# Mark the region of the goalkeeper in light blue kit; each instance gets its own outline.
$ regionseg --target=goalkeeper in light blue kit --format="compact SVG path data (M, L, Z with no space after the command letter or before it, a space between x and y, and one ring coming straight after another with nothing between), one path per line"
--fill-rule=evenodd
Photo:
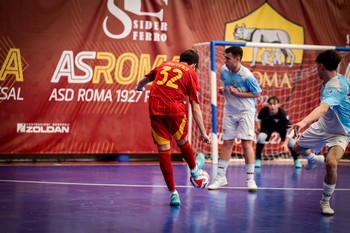
M233 142L235 138L240 138L244 154L247 177L247 187L249 191L256 191L257 187L254 179L255 161L255 155L252 142L255 138L255 132L254 128L255 124L255 116L256 112L255 99L260 96L262 91L256 79L249 69L245 67L240 63L243 55L243 51L241 47L237 46L232 46L225 49L225 64L221 70L220 75L223 86L219 88L219 94L225 94L224 113L222 127L223 132L222 137L224 141L222 147L218 164L217 176L212 184L207 188L210 190L214 190L227 184L226 173L231 158Z
M322 198L320 202L321 213L327 215L333 215L334 211L330 206L330 199L335 189L337 178L337 167L339 160L343 157L350 140L350 82L343 76L337 73L337 68L341 58L337 52L333 50L326 50L318 55L316 59L317 69L319 78L324 81L320 92L321 102L319 106L314 109L311 113L298 123L292 125L292 129L298 138L302 129L310 123L312 123L310 127L300 135L293 149L301 154L308 161L306 169L309 170L321 165L325 162L326 172L323 183L323 191ZM324 145L329 149L326 158L326 161L323 155L317 155L314 153L321 150Z

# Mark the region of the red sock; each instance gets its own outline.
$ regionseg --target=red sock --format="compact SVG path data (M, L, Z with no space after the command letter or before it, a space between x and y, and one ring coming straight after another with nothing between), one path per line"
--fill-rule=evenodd
M191 170L195 168L196 164L194 153L194 152L191 145L190 145L188 141L186 143L182 145L178 145L182 154L182 156L187 163L189 167Z
M159 160L160 168L162 172L163 176L169 191L172 191L176 189L175 186L173 171L173 169L171 161L171 149L164 151L159 151Z

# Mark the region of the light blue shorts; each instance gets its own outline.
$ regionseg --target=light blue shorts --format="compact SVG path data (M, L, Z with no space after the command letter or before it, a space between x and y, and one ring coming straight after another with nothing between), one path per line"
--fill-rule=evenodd
M336 145L341 146L344 150L345 151L350 141L350 137L340 134L334 134L326 132L321 126L318 122L315 122L305 131L302 134L297 140L297 144L301 147L310 149L313 153L318 153L326 145L327 149Z
M243 112L244 113L234 114L224 114L222 126L223 131L222 135L222 139L225 140L229 140L237 138L245 140L254 140L255 138L255 133L254 129L255 125L255 113L251 113Z

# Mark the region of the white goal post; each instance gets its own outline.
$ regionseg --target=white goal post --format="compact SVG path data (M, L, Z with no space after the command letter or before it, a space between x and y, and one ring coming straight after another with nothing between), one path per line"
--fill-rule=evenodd
M196 151L200 151L207 154L211 154L212 161L213 165L218 163L219 151L218 120L217 113L218 100L217 99L218 68L224 64L222 61L219 65L217 60L218 54L217 47L222 47L218 55L223 57L223 50L225 47L234 45L243 47L243 49L247 48L251 49L248 52L244 50L243 59L243 63L249 67L249 60L244 61L245 57L253 57L257 51L261 49L275 54L279 53L282 58L283 54L279 52L287 50L292 51L301 51L299 54L301 61L294 63L295 68L296 66L300 70L291 73L292 68L287 68L287 62L291 63L289 67L293 66L292 58L287 58L281 63L275 63L267 61L269 64L265 64L262 57L262 53L260 50L257 61L256 69L259 70L259 68L266 70L261 72L275 72L275 70L281 70L282 65L286 71L282 71L285 73L294 75L298 79L298 75L303 72L308 73L314 73L311 75L315 75L315 69L302 67L302 60L308 56L303 55L305 50L310 50L321 51L331 49L342 52L345 52L347 57L345 63L347 64L343 64L343 70L342 74L349 79L350 67L349 58L350 47L319 45L286 44L272 43L237 42L219 41L215 40L208 42L196 44L192 47L198 51L202 49L205 54L206 55L200 54L200 66L198 69L199 80L204 80L203 82L208 84L210 87L203 88L200 82L200 89L202 88L207 90L210 89L210 93L211 137L210 151L206 151L199 146L193 143L195 140L198 144L196 137L193 133L195 129L196 125L193 125L193 121L189 112L189 138L191 143ZM310 64L313 63L316 57L316 53L310 56ZM208 75L209 74L210 81L202 76ZM273 77L273 80L277 80L278 78ZM209 94L205 95L207 99ZM205 123L210 123L206 121Z

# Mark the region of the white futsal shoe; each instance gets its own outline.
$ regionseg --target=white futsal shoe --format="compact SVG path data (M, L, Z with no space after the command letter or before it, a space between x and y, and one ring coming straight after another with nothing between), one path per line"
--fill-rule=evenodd
M227 185L227 180L226 176L220 177L222 176L216 176L213 183L210 185L208 187L209 190L215 190L222 186Z
M334 214L334 210L330 207L329 201L327 201L321 200L320 203L321 213L325 215L332 215Z
M248 191L251 192L255 192L257 189L258 188L255 181L252 179L247 179L247 183Z
M325 159L323 155L315 155L313 159L307 160L307 165L305 167L306 170L310 170L313 169L318 166L322 165L324 163L324 159Z

